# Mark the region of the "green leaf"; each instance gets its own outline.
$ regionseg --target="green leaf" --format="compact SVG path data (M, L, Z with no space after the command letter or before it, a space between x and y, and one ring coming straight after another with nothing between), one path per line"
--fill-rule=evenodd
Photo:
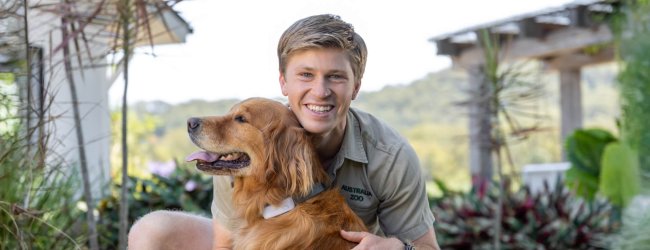
M599 181L598 177L584 171L579 168L572 167L566 171L565 176L565 181L568 186L579 196L584 198L588 200L593 200L598 190L599 185Z
M603 195L607 197L613 204L624 208L639 191L640 180L639 179L639 171L638 156L636 152L626 145L617 142L609 144L605 149L602 161L602 170L600 182L600 189Z
M440 190L442 192L443 196L449 195L450 194L450 190L448 189L446 185L441 179L435 178L434 177L434 182Z
M603 151L606 145L612 142L616 141L616 139L612 134L605 130L599 129L577 129L572 135L568 137L566 142L567 156L572 166L578 168L588 174L598 177L600 173L600 164Z

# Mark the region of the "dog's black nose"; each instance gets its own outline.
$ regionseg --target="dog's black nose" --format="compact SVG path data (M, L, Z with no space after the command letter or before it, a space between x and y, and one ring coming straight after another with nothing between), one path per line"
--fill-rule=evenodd
M201 124L201 119L199 118L192 117L187 120L187 124L188 132L190 132L190 133L195 131L198 130Z

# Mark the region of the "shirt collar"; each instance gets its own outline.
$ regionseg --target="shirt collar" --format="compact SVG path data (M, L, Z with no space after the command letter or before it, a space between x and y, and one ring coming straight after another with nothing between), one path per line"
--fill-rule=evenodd
M365 148L364 149L362 134L360 124L356 117L350 109L347 115L347 120L345 133L341 147L337 156L340 155L350 160L361 163L366 164L368 163L368 161Z
M362 134L359 122L350 109L347 115L347 119L344 137L341 146L339 150L330 164L327 169L327 172L330 178L328 185L328 187L333 183L336 178L336 172L343 166L345 159L346 159L363 164L367 164L368 162L362 139Z

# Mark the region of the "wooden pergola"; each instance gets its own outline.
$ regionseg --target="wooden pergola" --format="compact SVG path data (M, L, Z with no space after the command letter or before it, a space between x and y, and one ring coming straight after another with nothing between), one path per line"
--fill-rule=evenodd
M465 69L468 73L471 88L480 89L485 83L484 54L478 39L482 31L488 31L491 35L498 36L502 53L499 58L503 61L532 60L542 61L548 69L559 71L561 120L560 131L562 142L574 129L582 127L583 119L581 96L581 68L588 65L612 61L614 59L613 34L605 20L613 14L621 2L617 1L576 1L560 7L542 10L468 28L431 38L430 41L436 43L438 55L450 56L454 67ZM470 169L473 177L492 177L492 157L489 146L484 143L489 141L489 133L482 132L489 126L487 106L480 103L472 103L469 108Z

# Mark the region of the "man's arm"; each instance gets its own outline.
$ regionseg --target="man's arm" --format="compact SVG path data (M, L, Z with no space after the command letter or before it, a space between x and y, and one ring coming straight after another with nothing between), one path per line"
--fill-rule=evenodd
M413 241L413 245L418 249L427 249L440 250L435 233L434 227L433 229L432 227L429 231L419 238Z
M229 176L213 176L213 187L214 191L213 196L213 201L211 205L212 219L213 245L212 249L232 249L232 232L228 229L233 227L228 223L233 216L234 212L232 205L232 191L231 180Z
M231 249L232 247L232 233L218 222L216 219L212 219L213 229L213 245L212 249L215 250L220 249L218 250Z

